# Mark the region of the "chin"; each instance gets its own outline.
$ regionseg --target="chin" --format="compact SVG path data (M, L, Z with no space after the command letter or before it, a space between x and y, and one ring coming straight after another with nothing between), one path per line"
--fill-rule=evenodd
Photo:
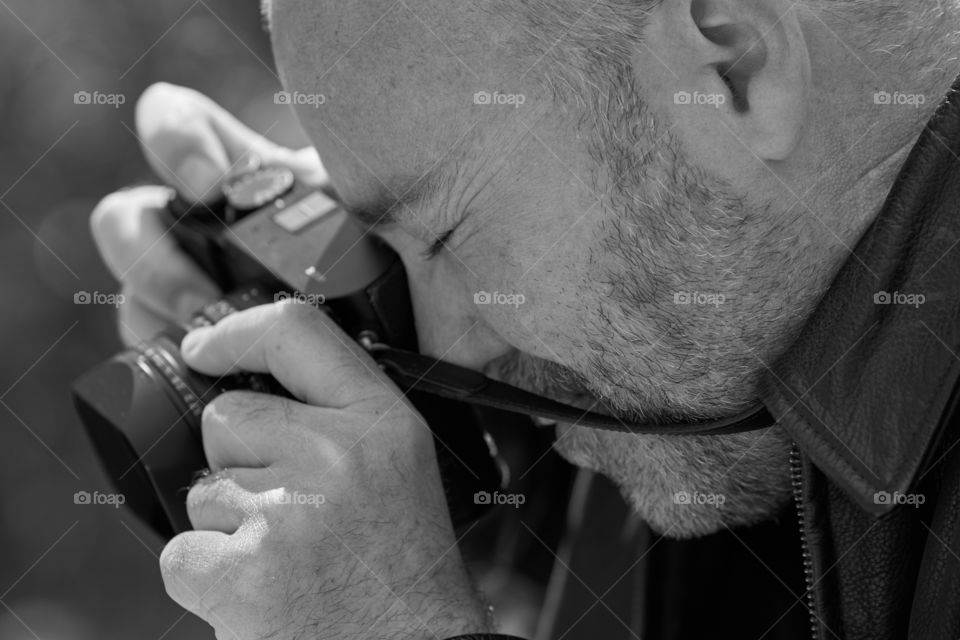
M774 518L789 499L789 495L780 500L764 501L756 501L745 509L742 503L738 509L725 508L727 505L676 503L675 493L667 496L651 496L641 488L620 486L621 493L634 512L640 515L648 526L657 534L674 539L687 539L709 535L726 529L754 525Z
M765 431L723 436L651 436L600 431L588 428L563 425L559 427L555 449L572 464L601 473L613 481L630 507L656 532L667 537L680 539L704 536L729 528L753 525L774 518L792 497L789 468L789 440L780 432Z

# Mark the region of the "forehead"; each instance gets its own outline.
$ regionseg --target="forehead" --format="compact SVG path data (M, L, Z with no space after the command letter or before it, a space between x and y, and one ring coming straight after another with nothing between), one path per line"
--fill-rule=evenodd
M484 33L502 33L503 22L461 0L335 0L264 0L264 9L269 17L277 66L287 91L322 95L322 102L296 105L301 122L323 158L338 190L345 199L359 201L397 192L444 161L463 156L493 115L474 108L474 93L497 85L496 77L505 75L505 63Z

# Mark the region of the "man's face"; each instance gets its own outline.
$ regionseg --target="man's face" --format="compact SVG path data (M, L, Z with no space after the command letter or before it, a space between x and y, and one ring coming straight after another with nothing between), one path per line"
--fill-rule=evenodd
M677 52L679 74L663 64L676 17L658 4L620 27L644 33L614 33L578 44L592 28L603 34L602 14L583 16L572 34L491 1L429 0L274 0L268 7L276 59L283 82L344 203L364 218L396 218L376 229L400 254L408 271L423 352L487 372L520 386L589 406L599 398L605 409L629 418L678 419L726 415L752 402L764 367L789 343L841 260L845 239L852 243L865 220L848 220L844 228L827 228L777 193L781 185L810 186L804 174L771 177L760 156L722 128L720 110L707 103L682 109L683 53ZM775 431L712 439L673 439L603 433L563 426L556 448L574 462L608 473L651 524L679 536L695 534L769 515L787 494L787 442ZM678 491L725 494L725 509L678 504L672 497ZM589 54L598 42L612 49L598 61Z
M595 232L597 208L584 216L595 200L590 187L591 163L573 133L572 117L565 125L546 95L532 93L529 81L523 105L476 104L478 92L505 91L505 77L522 75L521 64L504 59L497 43L472 35L493 28L502 33L509 25L458 2L394 2L378 0L348 3L281 0L273 2L272 25L278 66L288 91L323 95L323 106L298 108L298 116L317 148L344 203L377 219L392 205L397 222L375 230L398 249L410 274L424 351L477 369L515 349L551 360L570 361L577 349L572 343L581 331L575 315L598 291L587 262L588 237ZM476 304L475 295L486 291L492 304Z

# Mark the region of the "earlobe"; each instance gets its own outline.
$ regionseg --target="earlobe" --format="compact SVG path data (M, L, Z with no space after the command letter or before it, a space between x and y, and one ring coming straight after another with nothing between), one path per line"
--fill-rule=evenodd
M692 0L689 6L689 23L694 42L698 45L701 70L713 74L724 84L729 94L720 110L732 132L762 160L776 161L787 158L799 142L807 116L810 82L809 54L796 10L790 0Z

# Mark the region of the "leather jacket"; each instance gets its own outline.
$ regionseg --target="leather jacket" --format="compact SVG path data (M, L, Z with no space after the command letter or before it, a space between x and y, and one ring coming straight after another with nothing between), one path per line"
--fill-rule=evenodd
M774 367L761 399L800 447L794 474L803 525L804 560L814 637L935 639L960 637L960 447L956 447L960 433L960 199L960 86L958 80L921 135L898 176L878 217L858 244L796 342Z

